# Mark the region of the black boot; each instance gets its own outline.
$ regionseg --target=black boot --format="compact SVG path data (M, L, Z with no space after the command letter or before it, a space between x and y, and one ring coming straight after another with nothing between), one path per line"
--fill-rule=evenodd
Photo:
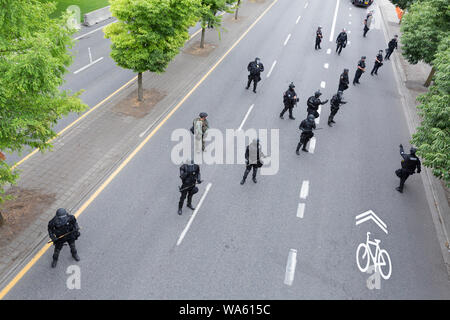
M291 116L288 117L290 118L288 119L295 120L295 117Z
M306 152L310 152L304 147L303 146L302 151Z
M187 206L189 208L192 210L195 210L195 206L194 208L191 203L188 203Z
M397 186L396 190L401 193L403 193L403 192L402 188L398 187Z
M299 151L301 147L302 143L298 143L296 150L296 154L299 155L300 155Z
M240 183L242 186L245 182L245 179L242 179Z
M75 259L73 260L80 261L80 259L77 253L75 252L76 253L72 253L72 257Z
M179 203L178 214L178 215L182 215L182 208L183 204L181 203Z
M252 179L254 183L257 183L256 177L253 177Z

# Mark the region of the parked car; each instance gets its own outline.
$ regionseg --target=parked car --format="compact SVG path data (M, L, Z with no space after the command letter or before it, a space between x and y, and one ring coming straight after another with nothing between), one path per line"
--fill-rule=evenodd
M352 0L352 4L356 5L357 6L367 7L371 5L373 2L373 0Z

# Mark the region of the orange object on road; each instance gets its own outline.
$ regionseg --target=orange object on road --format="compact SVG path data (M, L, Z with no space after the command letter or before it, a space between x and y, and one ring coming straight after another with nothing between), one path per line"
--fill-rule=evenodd
M396 6L395 9L399 20L401 21L402 19L403 13L404 13L402 9L398 6Z

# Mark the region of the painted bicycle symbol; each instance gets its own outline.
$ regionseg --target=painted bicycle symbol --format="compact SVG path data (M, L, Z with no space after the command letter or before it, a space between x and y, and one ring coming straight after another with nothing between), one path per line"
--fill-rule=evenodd
M364 273L368 271L370 263L371 261L373 264L376 272L378 271L385 280L389 279L391 275L392 269L391 261L388 253L385 249L380 249L379 245L381 241L378 239L370 240L370 232L367 232L367 238L366 243L361 243L358 247L356 253L356 260L359 270ZM375 247L375 254L373 254L370 246Z

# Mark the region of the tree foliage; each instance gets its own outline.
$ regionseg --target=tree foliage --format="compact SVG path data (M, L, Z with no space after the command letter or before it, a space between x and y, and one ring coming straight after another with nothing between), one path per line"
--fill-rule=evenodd
M161 73L166 69L170 61L179 53L180 49L189 38L188 28L196 24L199 18L200 0L116 0L111 3L111 12L119 21L110 25L105 28L105 36L112 41L111 56L119 66L141 74L146 71Z
M425 166L432 168L433 174L437 177L444 180L449 188L450 186L450 36L446 36L441 43L433 63L436 70L434 83L426 94L420 96L418 99L421 103L418 108L423 119L421 124L417 131L413 136L412 142L418 147L418 154L423 157Z
M404 10L410 7L416 0L390 0L394 5L398 5L402 10Z
M409 8L407 14L403 17L401 29L402 35L401 39L402 45L403 55L411 64L417 64L420 60L432 65L440 40L446 36L450 29L450 2L447 0L416 0Z
M72 61L72 57L67 50L73 46L72 34L76 31L67 27L67 14L58 19L50 19L49 15L54 11L55 7L52 3L42 3L36 0L0 0L0 135L0 150L8 153L13 152L21 152L25 146L46 150L52 146L47 142L57 134L51 129L62 116L72 112L80 112L87 107L79 99L79 93L73 94L66 91L60 91L59 87L63 84L63 77ZM10 167L3 159L0 163L0 202L4 184L16 182L18 175L12 172Z
M232 13L233 11L233 6L238 0L201 0L202 11L201 12L201 20L202 28L209 27L213 28L216 27L220 27L222 22L222 16L216 14L219 12L223 12Z

